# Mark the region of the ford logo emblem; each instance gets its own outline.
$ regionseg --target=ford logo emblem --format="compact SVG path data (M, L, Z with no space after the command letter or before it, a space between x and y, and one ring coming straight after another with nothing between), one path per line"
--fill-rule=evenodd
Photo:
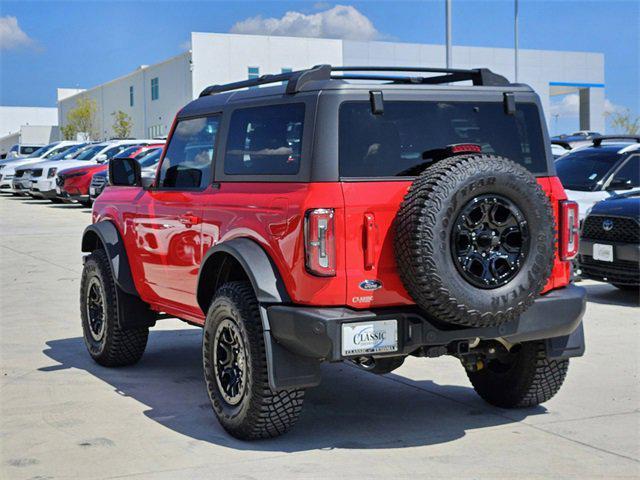
M604 231L610 231L613 229L614 225L614 223L612 219L605 219L602 224L602 227Z
M378 280L363 280L359 285L360 289L367 291L371 291L376 290L382 287L382 282Z

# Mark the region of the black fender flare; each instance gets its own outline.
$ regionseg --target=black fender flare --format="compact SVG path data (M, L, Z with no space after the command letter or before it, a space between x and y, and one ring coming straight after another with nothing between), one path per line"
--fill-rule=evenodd
M216 265L222 267L221 261L228 256L233 257L244 271L252 286L257 298L263 328L269 385L272 390L276 391L315 386L320 383L321 377L318 359L301 356L288 350L277 342L271 333L267 312L268 305L292 303L279 272L266 252L258 243L248 238L236 238L216 245L209 249L204 257L198 274L197 293L197 302L206 315L212 295L219 283L216 272Z
M82 244L81 248L82 252L91 252L98 247L98 241L101 243L109 259L115 282L122 291L130 295L139 296L133 280L126 250L122 239L119 232L116 227L111 221L105 220L88 226L84 231L82 239Z
M279 272L263 248L253 240L246 238L236 238L231 240L218 243L209 249L204 256L199 269L197 284L197 301L205 314L207 309L205 307L211 299L206 297L208 290L205 284L212 280L210 276L210 268L222 257L229 255L235 259L243 269L252 285L259 304L276 304L289 302L289 297Z

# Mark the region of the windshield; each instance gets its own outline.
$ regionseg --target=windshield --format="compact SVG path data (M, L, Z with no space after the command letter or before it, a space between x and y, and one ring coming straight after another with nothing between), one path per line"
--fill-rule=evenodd
M621 157L616 150L604 150L597 148L588 148L570 153L558 159L555 164L558 177L565 188L570 190L587 191L593 191L598 189L603 183L608 173Z
M86 147L86 144L77 144L79 145L74 145L67 149L62 151L59 150L55 152L55 154L48 159L54 161L68 159L72 158L84 148Z
M74 159L78 160L90 160L102 150L105 148L105 145L96 145L87 149L82 152Z
M36 150L32 153L25 158L35 158L40 156L46 152L51 146L52 145L46 145L48 146L41 147Z
M66 145L61 147L53 149L42 156L43 159L50 159L57 155L65 152L69 150L73 145Z
M159 160L162 152L162 148L158 148L148 151L146 151L144 156L137 158L139 163L142 168L146 168L156 164Z
M538 107L532 103L518 103L515 115L506 115L502 102L443 102L421 101L384 101L384 113L376 115L372 113L370 103L365 101L344 102L339 109L339 150L340 176L359 178L405 176L416 176L436 158L434 152L450 145L464 143L475 144L481 147L483 153L502 155L522 165L534 173L545 173L547 169L546 154Z
M135 152L141 148L140 146L136 145L127 148L116 155L115 156L114 158L130 158Z

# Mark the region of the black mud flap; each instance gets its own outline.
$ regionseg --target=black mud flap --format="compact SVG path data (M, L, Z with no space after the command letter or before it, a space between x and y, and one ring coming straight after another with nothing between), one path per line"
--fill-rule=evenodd
M149 308L149 305L141 300L138 296L129 294L125 292L116 284L116 293L118 302L118 314L117 318L119 327L124 330L133 329L143 327L151 327L155 325L158 314Z
M585 341L582 321L571 334L565 336L552 338L546 340L547 359L557 360L583 356L585 351Z
M272 391L290 390L295 389L313 387L319 385L321 381L320 360L312 357L304 356L293 353L285 348L276 341L271 334L265 307L261 305L260 310L263 325L264 337L268 376L269 385Z

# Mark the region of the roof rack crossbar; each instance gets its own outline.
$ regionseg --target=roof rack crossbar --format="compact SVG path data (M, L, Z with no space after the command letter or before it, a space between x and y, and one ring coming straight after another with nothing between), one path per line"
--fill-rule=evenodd
M327 80L330 78L331 66L327 65L319 65L310 69L278 74L271 74L263 75L258 78L218 85L213 85L206 88L200 93L200 97L236 90L281 82L287 82L287 93L290 94L300 91L302 85L310 81L319 80Z
M317 65L309 69L285 73L264 75L257 78L220 85L213 85L206 88L201 92L200 97L236 90L281 82L286 82L286 94L293 94L298 93L307 82L334 79L387 81L397 84L407 84L411 83L424 84L439 84L463 81L472 81L473 85L482 86L501 86L510 85L509 81L504 77L484 68L466 70L462 69L433 68L397 66L351 66L333 67L329 65ZM443 75L427 76L367 75L363 73L350 73L352 72L395 72L438 73ZM332 72L342 72L342 75L332 75Z
M604 135L593 138L593 146L600 146L603 141L610 140L632 140L636 142L636 143L640 143L640 136L634 135Z

